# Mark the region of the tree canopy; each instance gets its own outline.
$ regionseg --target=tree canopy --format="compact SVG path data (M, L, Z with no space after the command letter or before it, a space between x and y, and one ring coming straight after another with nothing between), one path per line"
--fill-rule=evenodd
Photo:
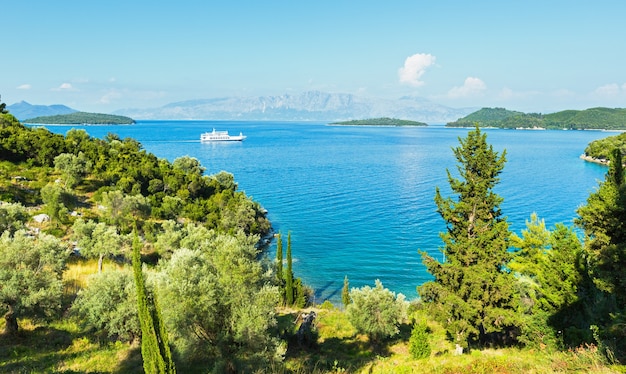
M510 234L507 222L500 209L502 198L493 192L505 163L505 152L500 155L486 142L486 135L477 128L469 133L465 139L459 139L461 145L453 150L457 160L460 179L455 177L448 171L448 181L457 198L443 197L437 187L435 199L439 213L446 222L447 231L440 234L445 246L441 250L444 257L443 261L439 261L426 253L422 253L423 262L435 279L420 286L418 291L423 301L427 302L435 317L443 324L454 341L464 347L473 344L486 344L490 342L506 342L515 326L515 316L516 302L513 275L506 270L511 257L508 247Z

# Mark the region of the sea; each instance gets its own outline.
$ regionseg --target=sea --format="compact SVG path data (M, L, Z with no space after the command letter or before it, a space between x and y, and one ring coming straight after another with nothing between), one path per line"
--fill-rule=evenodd
M294 274L315 291L315 303L329 300L339 305L344 278L348 276L350 287L373 286L377 278L385 287L410 299L418 298L416 287L432 278L422 263L420 250L442 260L440 233L446 230L445 222L437 212L434 200L436 188L445 196L452 196L447 175L458 177L457 163L452 150L471 129L430 125L426 127L382 127L336 126L316 122L186 121L138 121L135 125L111 126L46 126L51 132L64 134L71 128L83 128L93 137L102 138L111 133L136 139L147 151L170 161L183 156L195 157L205 167L207 175L223 171L232 172L239 189L266 208L274 230L284 235L291 232ZM576 211L604 178L607 167L581 160L580 156L589 142L616 134L602 131L525 130L482 129L496 152L505 153L507 161L495 191L504 199L501 207L512 231L520 235L533 211L552 229L557 222L573 227ZM229 131L230 135L242 133L248 137L244 142L200 143L200 134L214 129ZM275 242L267 251L271 259L275 253Z

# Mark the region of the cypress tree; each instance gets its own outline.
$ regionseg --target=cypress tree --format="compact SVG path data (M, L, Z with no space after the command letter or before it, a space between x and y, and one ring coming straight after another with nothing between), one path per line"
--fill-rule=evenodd
M134 277L137 293L138 313L142 332L141 337L141 348L144 371L147 373L175 373L175 369L168 343L167 336L162 319L159 306L156 300L156 296L149 297L145 284L145 280L143 276L140 254L140 245L138 237L135 231L135 237L133 245L132 262Z
M291 307L294 303L293 275L292 262L291 234L288 231L287 246L287 251L286 255L287 259L287 267L285 277L285 288L286 304Z
M283 266L283 252L282 237L280 233L278 233L277 236L276 262L276 269L278 286L280 291L281 297L281 303L285 303L285 298Z
M345 308L349 305L351 301L349 291L350 293L349 286L349 282L348 277L349 276L345 275L343 284L342 293L342 302Z
M512 256L507 247L510 235L506 218L502 216L500 205L503 199L493 192L505 163L506 150L500 157L486 141L486 137L477 126L465 139L459 138L460 146L452 149L459 164L457 168L461 179L454 178L447 170L449 184L457 199L443 198L438 187L436 191L435 200L440 215L446 221L447 231L440 234L444 244L442 262L422 251L423 262L435 279L420 286L418 291L422 299L427 302L432 314L444 325L449 334L458 345L465 347L475 343L482 344L492 343L507 344L514 343L506 338L513 335L518 322L515 312L518 302L514 288L515 278L505 270Z

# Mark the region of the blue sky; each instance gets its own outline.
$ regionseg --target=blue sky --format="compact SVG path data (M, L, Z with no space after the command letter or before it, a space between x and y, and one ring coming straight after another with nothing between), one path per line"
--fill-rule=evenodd
M123 108L151 108L178 101L215 97L295 94L311 90L394 99L405 95L420 96L451 107L504 107L515 110L545 112L601 106L626 108L626 0L566 1L393 1L326 1L189 1L147 1L21 0L2 3L0 66L0 95L8 105L23 100L36 104L64 104L83 111L110 112Z

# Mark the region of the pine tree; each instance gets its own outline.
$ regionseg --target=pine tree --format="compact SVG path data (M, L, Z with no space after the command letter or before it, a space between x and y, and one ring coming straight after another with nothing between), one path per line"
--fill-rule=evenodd
M585 249L590 266L591 275L595 284L600 290L613 295L616 299L618 308L626 308L626 278L623 273L626 266L626 181L624 177L621 150L615 149L612 153L610 167L605 179L600 185L597 191L589 196L587 204L578 209L579 218L576 223L585 231Z
M291 307L294 303L294 295L293 280L294 278L292 266L292 257L291 238L291 234L292 233L288 232L287 245L287 251L286 255L287 259L287 267L285 275L285 286L286 304Z
M140 244L136 232L133 246L132 263L137 295L138 311L142 334L141 339L141 350L142 354L144 371L147 373L175 373L175 369L168 342L167 335L161 315L160 308L156 299L156 295L148 295L141 266L140 251Z
M505 270L511 256L507 246L510 234L506 217L502 216L500 205L503 199L493 192L506 161L506 150L499 156L487 142L485 134L477 127L474 131L470 131L465 139L459 139L460 146L452 150L459 164L457 168L461 178L457 179L447 170L448 178L451 189L457 196L456 200L442 197L439 188L436 189L435 201L441 216L446 221L447 231L440 234L444 244L442 250L444 258L442 263L422 251L423 262L436 280L424 284L417 289L423 300L428 303L432 313L445 327L456 343L465 348L475 343L482 344L491 343L508 344L513 343L506 339L514 329L517 322L515 311L518 302L514 290L515 278Z
M345 275L343 284L342 293L342 301L343 305L347 308L351 301L349 291L350 293L349 286L349 282L348 277L349 276Z

